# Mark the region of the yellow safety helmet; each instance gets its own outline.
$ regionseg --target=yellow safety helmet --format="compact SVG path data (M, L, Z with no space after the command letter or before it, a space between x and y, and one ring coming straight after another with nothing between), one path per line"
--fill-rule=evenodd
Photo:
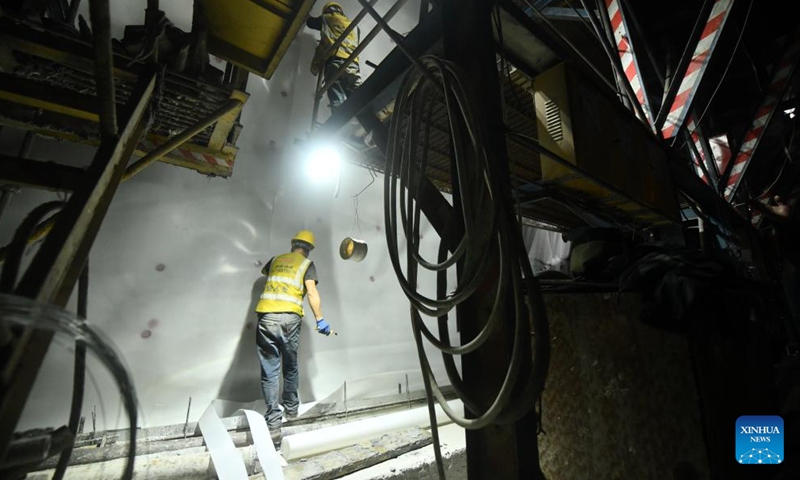
M322 10L323 13L330 13L331 10L335 8L338 9L339 12L343 14L344 13L344 9L343 8L339 3L335 2L329 2L324 5L324 6Z
M309 230L302 230L297 232L295 236L292 239L293 244L296 241L303 242L310 245L311 249L315 248L315 237L313 233Z

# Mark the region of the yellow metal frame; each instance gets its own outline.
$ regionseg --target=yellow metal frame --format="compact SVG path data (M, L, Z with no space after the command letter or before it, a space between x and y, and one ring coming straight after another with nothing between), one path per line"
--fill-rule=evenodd
M302 27L316 0L196 0L201 3L203 12L209 33L208 44L209 52L246 70L267 79L271 78L287 50Z
M209 143L206 147L188 142L179 148L197 153L209 155L222 160L225 165L216 165L206 162L187 158L178 151L171 152L159 161L169 164L192 169L200 173L227 177L232 174L232 166L239 148L226 143L229 134L249 96L245 91L233 90L230 95L231 99L240 100L242 105L220 119L215 125ZM21 52L86 71L93 71L93 61L81 55L38 43L26 38L0 33L0 43L15 51ZM56 102L12 90L0 90L0 100L61 115L95 123L99 121L99 114L78 103L66 97L63 102ZM86 139L77 135L52 128L35 125L5 117L0 113L0 125L32 131L40 135L53 137L62 140L94 146L99 146L99 140ZM138 74L115 66L114 71L115 77L125 80L135 79ZM157 146L167 139L151 133L145 138ZM145 155L150 151L140 146L133 155L140 157Z

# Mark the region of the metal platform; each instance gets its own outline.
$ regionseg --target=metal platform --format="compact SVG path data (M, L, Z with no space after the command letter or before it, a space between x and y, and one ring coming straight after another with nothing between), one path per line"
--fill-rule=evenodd
M576 61L575 55L558 40L524 13L516 2L503 1L498 13L502 24L502 35L495 29L498 57L498 76L502 91L504 123L507 129L522 136L508 135L507 152L512 183L517 189L520 213L531 222L561 231L584 225L625 227L635 231L661 224L667 224L678 219L651 212L649 206L637 204L638 212L635 216L619 207L634 202L618 189L605 200L543 181L542 172L542 155L535 143L537 136L536 108L533 98L533 77L564 61ZM378 120L385 129L392 119L393 102L403 76L412 63L399 48L395 48L341 107L318 128L314 134L321 137L337 135L359 151L351 161L379 172L384 170L385 158L380 148L350 141L352 127L347 126L353 118ZM442 192L451 192L450 158L449 154L450 136L446 110L441 102L434 105L430 128L429 157L426 174L432 185ZM404 47L414 55L442 55L442 21L437 9L432 9L404 39ZM595 73L576 62L582 72L599 80ZM586 172L577 171L576 175L594 181ZM527 137L535 141L524 141L521 137Z
M0 17L0 43L9 48L13 66L0 75L0 125L12 126L59 139L92 145L100 144L99 116L93 72L92 44L78 35L48 30L41 26L5 17ZM238 117L249 95L230 84L216 84L166 69L156 95L156 116L143 141L137 147L135 156L144 156L162 145L170 138L196 125L227 105L232 105L215 123L201 130L189 140L161 158L163 162L192 169L204 174L227 177L231 175L237 152L236 141L241 128ZM137 62L117 49L114 54L114 83L116 103L122 105L128 100L140 73L145 67L144 62Z

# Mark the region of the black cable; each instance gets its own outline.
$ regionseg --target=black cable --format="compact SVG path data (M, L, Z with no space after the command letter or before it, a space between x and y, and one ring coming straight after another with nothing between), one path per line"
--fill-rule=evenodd
M74 437L73 441L62 452L53 476L53 480L61 480L65 474L77 438L85 387L86 344L80 339L75 340L75 351L73 381L73 393L68 426ZM87 261L79 277L78 292L77 313L79 318L87 319L88 294L89 266Z
M0 292L5 293L12 293L16 287L18 273L28 240L40 221L52 211L62 208L66 202L58 201L52 201L40 205L32 210L26 217L17 229L11 242L7 247L6 259L0 277Z

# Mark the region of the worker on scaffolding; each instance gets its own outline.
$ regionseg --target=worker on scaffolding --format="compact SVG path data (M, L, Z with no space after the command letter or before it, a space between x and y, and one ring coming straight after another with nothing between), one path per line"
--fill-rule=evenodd
M315 264L307 257L315 245L314 233L302 229L291 239L291 252L275 256L266 264L261 273L267 277L264 289L256 308L258 318L257 349L261 367L261 386L266 405L265 419L276 449L280 447L282 436L281 429L283 413L279 405L279 387L281 366L283 370L283 405L287 419L291 420L297 416L299 405L298 389L299 375L297 352L299 344L302 319L304 315L303 300L307 294L309 304L316 320L317 331L327 336L331 333L330 327L322 316L320 295L316 287L318 281Z
M344 38L336 49L331 48L350 24L349 18L345 15L343 7L335 2L329 2L324 5L321 16L308 18L306 23L309 28L320 31L320 38L311 67L311 71L316 77L322 69L326 85L331 85L327 91L331 110L335 111L361 83L359 61L357 57L345 67L346 59L357 49L359 41L358 26L354 29ZM338 71L344 67L345 71L334 81Z

